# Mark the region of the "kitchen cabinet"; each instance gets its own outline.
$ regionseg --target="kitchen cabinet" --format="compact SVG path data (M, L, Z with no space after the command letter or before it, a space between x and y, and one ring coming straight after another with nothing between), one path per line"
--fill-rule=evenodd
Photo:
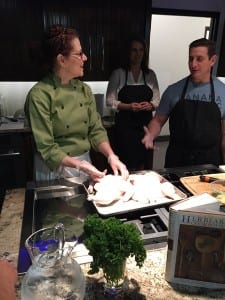
M8 133L1 133L0 136L0 188L10 188L25 187L27 182L33 180L33 169L32 138L31 134L26 132L12 132Z
M0 32L1 45L0 50L0 81L36 81L40 76L39 72L38 61L34 59L34 55L39 53L38 44L39 46L43 30L41 11L41 6L39 1L21 0L11 0L3 1L0 0L0 17L1 21Z
M76 28L79 33L83 49L88 58L85 64L85 71L84 80L108 80L110 74L114 68L120 66L123 52L128 37L133 34L139 34L148 40L150 28L148 24L150 24L151 9L151 1L145 0L140 0L138 4L125 0L121 1L103 0L91 1L93 0L87 0L79 3L66 0L63 3L59 0L55 1L45 1L43 6L44 16L44 28L56 23L60 23L66 26L71 26Z
M127 57L126 49L127 41L132 35L140 35L146 39L148 45L148 41L150 32L151 1L141 0L137 2L129 1L128 0L118 1L100 1L99 6L102 9L97 9L96 14L97 23L96 27L96 31L93 35L95 40L96 49L94 50L95 55L93 58L93 70L98 80L108 80L111 73L115 68L121 66L121 65Z
M120 1L106 0L87 0L83 1L57 0L46 0L36 1L22 0L18 1L11 0L7 1L0 1L0 16L2 25L0 29L1 47L0 51L1 59L0 81L38 81L42 75L40 43L43 31L53 24L61 24L65 26L75 27L79 32L82 45L84 51L88 57L88 61L85 64L85 75L83 79L87 81L108 80L112 70L120 65L127 38L131 35L138 34L146 38L147 43L149 41L151 14L151 0L139 0L139 2L134 3L127 0Z

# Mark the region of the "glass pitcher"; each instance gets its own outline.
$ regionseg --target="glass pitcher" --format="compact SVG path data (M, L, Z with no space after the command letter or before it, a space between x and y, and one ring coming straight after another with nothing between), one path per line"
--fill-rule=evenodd
M58 224L52 228L45 228L37 231L28 237L25 243L26 248L30 256L32 263L22 281L21 294L21 300L59 300L63 299L70 300L83 300L85 293L85 278L80 266L70 255L76 243L76 241L70 246L65 247L64 245L65 239L64 228L63 224Z

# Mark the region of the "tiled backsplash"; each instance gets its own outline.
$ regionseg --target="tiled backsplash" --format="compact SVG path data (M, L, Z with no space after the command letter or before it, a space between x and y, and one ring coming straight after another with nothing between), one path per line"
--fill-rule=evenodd
M26 97L27 94L30 89L35 83L36 82L0 82L0 96L3 96L4 106L4 113L7 115L14 115L14 113L18 110L23 109ZM104 106L104 110L103 114L105 115L109 114L108 110L105 104L105 95L107 87L108 82L106 81L102 81L104 82L86 82L91 88L94 94L103 94Z

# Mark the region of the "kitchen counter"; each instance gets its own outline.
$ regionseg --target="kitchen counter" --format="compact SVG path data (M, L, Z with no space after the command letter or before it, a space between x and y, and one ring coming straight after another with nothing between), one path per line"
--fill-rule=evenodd
M26 119L16 119L12 117L2 117L2 119L0 122L0 133L5 133L14 132L12 133L19 132L31 132L31 128L28 126L27 121ZM106 116L102 118L102 123L105 128L108 129L112 128L114 126L114 122L111 116Z
M180 299L188 300L191 299L195 300L206 299L225 299L225 292L221 291L177 285L171 285L165 281L164 277L166 258L167 248L163 246L163 248L147 251L147 258L142 268L140 269L136 266L133 258L129 258L127 262L127 277L125 295L112 298L107 297L103 295L102 274L93 275L91 276L87 275L87 295L85 299L95 299L99 300L104 299L125 299L148 300L152 299L156 300L171 299L175 300ZM20 239L25 193L25 189L15 189L7 191L2 208L0 219L0 258L6 258L9 260L16 266L17 262ZM20 287L22 277L18 277L17 292L17 299L20 299ZM86 275L88 270L88 265L81 265Z
M22 119L19 119L15 121L11 121L8 119L3 117L3 118L0 123L0 133L7 133L14 132L12 133L19 132L31 132L31 131L30 127L26 125L26 121Z

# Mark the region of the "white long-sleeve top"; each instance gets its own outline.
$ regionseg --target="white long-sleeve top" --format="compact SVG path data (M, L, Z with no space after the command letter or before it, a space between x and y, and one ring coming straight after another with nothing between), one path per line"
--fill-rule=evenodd
M107 106L111 107L112 109L117 110L117 107L120 102L123 102L118 100L118 95L119 91L123 88L126 83L126 70L120 68L113 71L109 79L109 81L106 93L106 100ZM160 95L159 91L157 78L156 75L153 70L150 69L149 73L145 74L145 82L144 80L143 73L141 70L137 83L134 79L133 75L131 71L128 71L127 81L127 85L142 85L146 83L152 90L153 92L152 104L153 104L155 108L158 107L160 100ZM143 101L145 100L144 98Z

